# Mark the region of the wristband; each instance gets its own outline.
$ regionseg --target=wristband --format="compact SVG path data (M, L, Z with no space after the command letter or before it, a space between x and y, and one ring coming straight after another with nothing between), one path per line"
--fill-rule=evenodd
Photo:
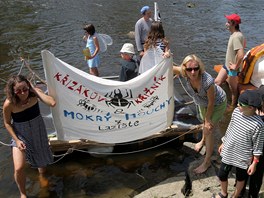
M258 163L259 161L256 157L255 159L254 157L253 162Z

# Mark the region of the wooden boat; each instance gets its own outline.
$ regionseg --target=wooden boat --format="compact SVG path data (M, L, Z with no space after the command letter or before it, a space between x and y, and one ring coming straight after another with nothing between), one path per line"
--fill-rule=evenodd
M202 125L197 116L196 107L182 87L180 82L176 77L174 80L174 116L172 124L167 128L157 133L142 139L130 142L109 144L110 143L103 143L92 141L88 139L75 139L68 141L58 140L57 136L53 122L54 121L51 114L50 109L46 106L40 103L41 112L43 116L46 126L49 138L51 148L54 153L61 152L65 152L69 153L75 150L79 150L83 149L90 153L101 154L121 152L124 153L137 152L141 151L162 145L172 142L175 144L175 142L179 145L186 141L197 142L199 137L201 136L202 129ZM44 80L38 77L26 62L25 64L31 73L35 74L39 81L36 83L38 87L47 92L47 87ZM113 80L117 80L117 76L104 77Z
M201 135L202 129L202 124L198 119L196 115L196 108L195 104L191 101L187 102L190 98L184 91L181 87L179 80L175 79L175 97L175 110L173 122L171 126L153 135L146 138L135 141L118 144L109 144L91 141L88 139L82 139L67 141L58 140L57 138L49 108L41 104L41 110L47 129L49 136L49 140L51 148L54 153L68 152L69 153L75 150L84 150L92 154L98 154L96 155L111 153L130 153L143 151L155 147L169 143L172 143L176 146L180 146L183 142L188 141L193 142L197 142ZM46 86L42 83L38 83L38 87L46 90ZM106 77L112 79L116 77Z

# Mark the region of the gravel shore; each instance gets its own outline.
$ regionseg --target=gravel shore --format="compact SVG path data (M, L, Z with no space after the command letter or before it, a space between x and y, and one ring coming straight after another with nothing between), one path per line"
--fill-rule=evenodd
M193 173L193 169L197 167L201 162L203 160L203 156L199 159L195 161L190 163L187 173L183 172L174 177L169 178L155 186L148 189L133 197L136 198L182 198L186 197L201 198L208 198L212 197L212 194L220 192L220 184L216 175L220 164L221 160L219 155L216 154L212 156L212 165L205 173L197 175ZM234 171L230 174L229 181L228 192L229 198L234 191L235 177ZM193 143L187 143L187 142L183 145L190 148L189 152L195 152L193 149L194 145ZM259 197L264 197L264 187L262 187ZM201 154L204 154L205 151L203 147ZM243 197L247 197L246 193ZM189 154L195 154L191 153Z

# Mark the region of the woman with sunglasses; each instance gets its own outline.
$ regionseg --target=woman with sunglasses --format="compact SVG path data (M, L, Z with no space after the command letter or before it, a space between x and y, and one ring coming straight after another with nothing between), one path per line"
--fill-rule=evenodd
M12 138L11 142L14 168L14 177L20 192L20 197L22 198L26 197L26 179L24 171L25 167L25 162L28 161L31 166L38 169L41 179L45 171L45 167L53 162L53 157L48 142L47 132L40 112L38 101L40 100L49 106L54 107L56 103L53 97L47 95L40 89L33 87L29 81L22 75L10 77L5 88L6 96L3 106L3 118L5 126Z
M173 69L174 74L178 75L185 89L189 96L193 98L194 101L198 106L200 116L203 121L203 133L201 141L195 145L195 149L198 153L205 144L206 148L206 154L202 164L197 167L194 172L198 174L203 173L210 167L211 163L211 157L213 153L214 145L214 131L215 127L218 122L222 117L225 111L227 103L226 94L222 88L214 83L214 80L210 74L205 71L204 65L200 59L195 55L187 55L184 59L181 66L174 66Z

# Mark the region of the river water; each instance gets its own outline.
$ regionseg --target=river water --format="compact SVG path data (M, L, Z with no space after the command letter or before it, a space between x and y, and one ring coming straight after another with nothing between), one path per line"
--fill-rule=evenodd
M11 74L17 74L21 66L20 57L26 58L36 73L44 78L41 56L41 50L47 49L60 59L84 71L88 71L81 52L85 44L82 40L83 32L82 27L84 23L94 23L97 32L110 35L113 39L113 45L108 48L107 52L101 54L101 64L99 70L101 76L118 75L120 67L119 62L120 58L119 51L124 42L130 42L134 43L134 39L129 36L129 32L134 30L134 24L140 16L139 10L144 5L150 5L153 9L153 1L147 0L138 1L132 0L51 0L0 0L0 7L0 78L6 80ZM131 197L138 192L158 182L183 170L187 162L180 159L181 155L174 146L126 156L114 156L102 158L95 158L87 154L75 153L67 156L62 160L48 168L49 178L49 186L45 188L40 188L36 171L27 167L27 189L31 196L38 197ZM239 13L242 19L241 30L247 38L247 50L264 42L263 26L264 22L263 0L219 0L215 1L203 0L190 1L184 0L160 0L158 3L166 35L169 39L175 63L179 63L187 54L194 53L200 56L206 65L206 70L214 76L213 65L224 63L225 53L229 33L225 28L226 20L223 14ZM0 145L0 197L18 197L18 191L13 178L13 169L10 148ZM9 143L10 138L3 126L1 117L0 139L2 142ZM3 88L4 83L0 81L0 100L2 104L4 98ZM161 152L173 154L174 158L159 158ZM228 120L221 123L226 126ZM219 127L222 131L226 127Z

